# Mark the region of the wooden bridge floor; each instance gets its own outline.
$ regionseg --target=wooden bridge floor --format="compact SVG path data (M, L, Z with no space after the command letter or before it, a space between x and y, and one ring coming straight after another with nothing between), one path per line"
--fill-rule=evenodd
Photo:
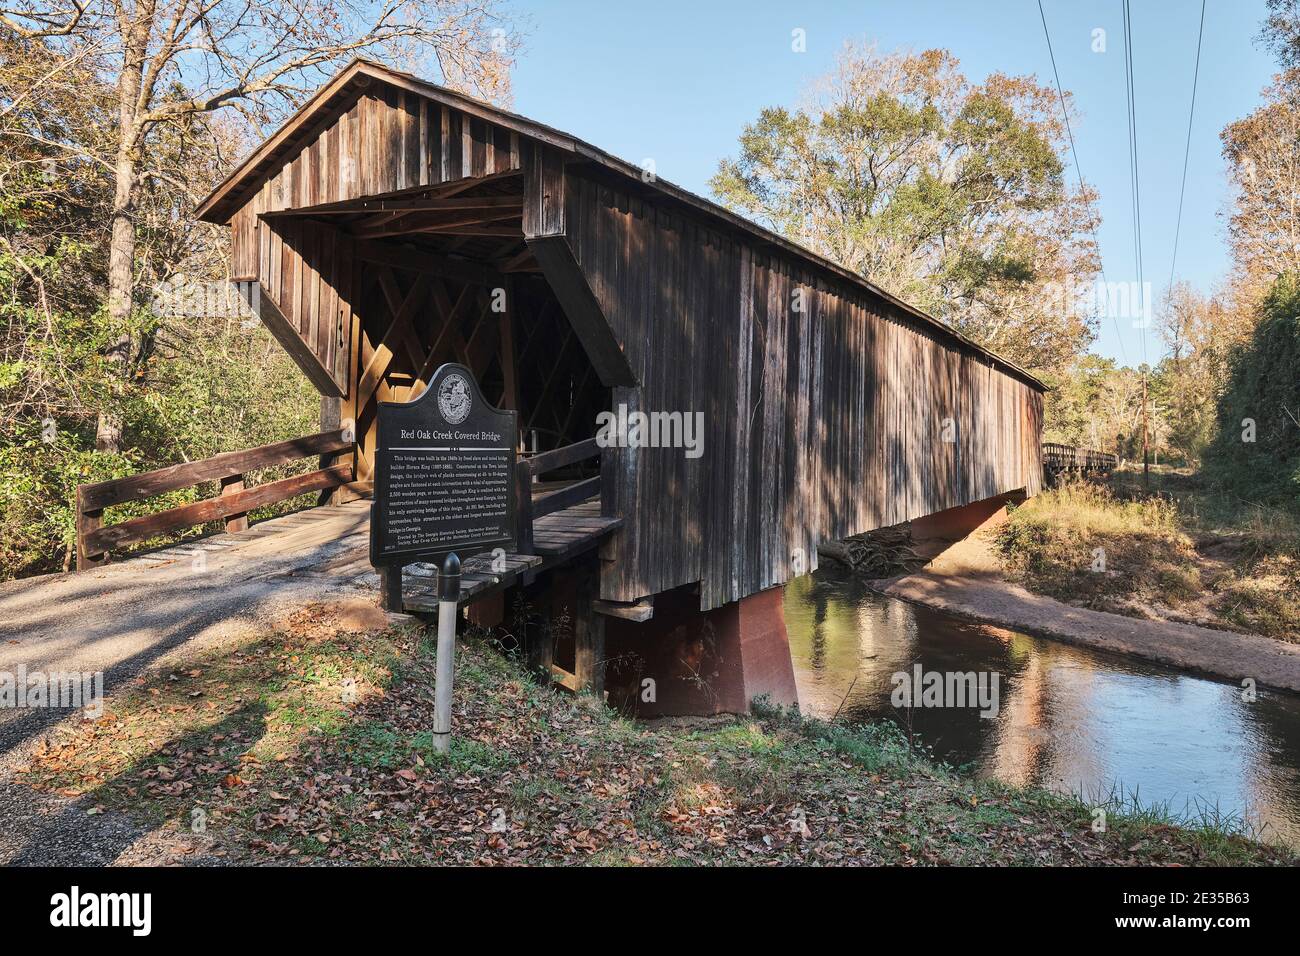
M342 546L305 573L326 574L334 578L351 579L367 589L378 590L378 576L369 563L369 500L363 499L343 505L318 507L257 523L240 534L218 534L188 541L133 557L117 564L137 562L160 565L194 561L199 553L241 562L252 562L281 553L295 552L337 541ZM492 554L462 555L461 604L514 584L523 574L541 572L565 563L597 547L602 539L622 525L621 518L601 517L599 500L594 498L535 520L533 554L507 553L494 571ZM428 613L436 610L436 567L421 563L407 566L403 586L404 606L410 612Z

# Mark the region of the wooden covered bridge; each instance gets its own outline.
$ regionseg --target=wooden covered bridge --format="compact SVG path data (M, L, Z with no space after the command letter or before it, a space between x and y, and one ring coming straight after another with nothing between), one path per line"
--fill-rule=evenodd
M535 650L544 664L559 654L574 683L599 685L606 660L611 684L651 675L659 685L659 709L744 709L753 693L794 694L777 586L815 568L818 542L1039 488L1042 383L834 263L560 131L380 65L358 61L341 71L216 189L197 211L202 220L230 225L234 283L323 397L322 434L297 445L298 454L322 454L321 468L285 491L326 489L334 507L371 494L377 402L415 398L444 361L468 365L489 400L518 411L523 446L520 544L507 574L486 575L476 612L491 618L503 587L531 582L579 610L573 647ZM634 441L597 442L598 413L657 413L703 423L696 448L642 446ZM238 520L246 504L276 497L241 484L253 459L236 452L226 463L170 479L223 480L225 495L184 518ZM99 512L121 495L86 490L87 559L138 538L99 527Z

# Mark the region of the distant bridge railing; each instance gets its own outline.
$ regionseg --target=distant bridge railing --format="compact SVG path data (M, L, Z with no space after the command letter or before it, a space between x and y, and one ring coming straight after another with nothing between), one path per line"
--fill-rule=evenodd
M335 430L249 449L224 453L199 461L183 463L127 477L78 486L76 500L76 542L78 571L104 563L111 550L136 544L165 533L223 519L228 533L247 530L247 513L257 508L275 504L305 493L338 487L353 480L352 464L336 465L252 487L244 487L246 473L317 455L328 455L351 450L354 444L351 431ZM104 526L101 519L105 508L193 486L208 481L220 482L219 496Z
M1055 443L1043 443L1042 448L1042 461L1045 472L1049 475L1056 475L1070 472L1082 474L1099 473L1109 473L1118 465L1117 455L1089 449Z

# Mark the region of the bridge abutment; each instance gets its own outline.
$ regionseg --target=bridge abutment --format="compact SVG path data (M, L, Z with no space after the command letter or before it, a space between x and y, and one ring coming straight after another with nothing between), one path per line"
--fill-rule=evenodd
M641 623L609 618L606 635L608 661L606 681L611 703L643 717L712 715L727 713L749 713L752 699L765 696L774 704L789 706L798 701L783 611L783 588L774 587L704 613L698 609L699 596L687 587L655 596L655 616Z
M996 527L1007 519L1006 505L1010 501L1018 503L1026 500L1026 493L1021 489L913 519L910 523L911 535L914 541L958 541L977 531Z

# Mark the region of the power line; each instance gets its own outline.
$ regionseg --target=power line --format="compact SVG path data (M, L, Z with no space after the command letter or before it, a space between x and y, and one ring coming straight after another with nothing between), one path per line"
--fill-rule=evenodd
M1130 0L1123 0L1126 78L1126 92L1128 108L1132 192L1134 219L1135 254L1138 278L1138 299L1144 306L1146 301L1142 250L1140 192L1140 169L1137 130L1135 85L1132 63L1132 37ZM1149 455L1148 378L1149 366L1147 358L1146 333L1147 310L1143 307L1141 323L1143 360L1142 377L1142 445L1144 485L1149 486Z
M1049 30L1043 9L1042 0L1038 0L1038 7L1051 62L1056 86L1075 168L1081 192L1086 193L1086 187L1072 131ZM1127 355L1117 317L1112 309L1111 315L1124 363L1127 366ZM1095 223L1091 223L1090 228L1098 250L1099 263L1103 281L1109 287L1105 273L1104 264L1100 260L1100 242Z
M1132 61L1132 40L1130 0L1123 0L1126 84L1130 154L1131 189L1138 300L1144 302L1145 292L1141 228L1140 167L1137 131L1135 82ZM1146 315L1144 309L1141 321L1143 363L1147 364L1146 331Z
M1190 145L1198 84L1206 3L1202 0L1202 4L1193 82L1190 105L1186 141L1175 233L1171 261L1170 275L1167 291L1167 297L1171 292L1174 279L1181 224L1190 151Z

